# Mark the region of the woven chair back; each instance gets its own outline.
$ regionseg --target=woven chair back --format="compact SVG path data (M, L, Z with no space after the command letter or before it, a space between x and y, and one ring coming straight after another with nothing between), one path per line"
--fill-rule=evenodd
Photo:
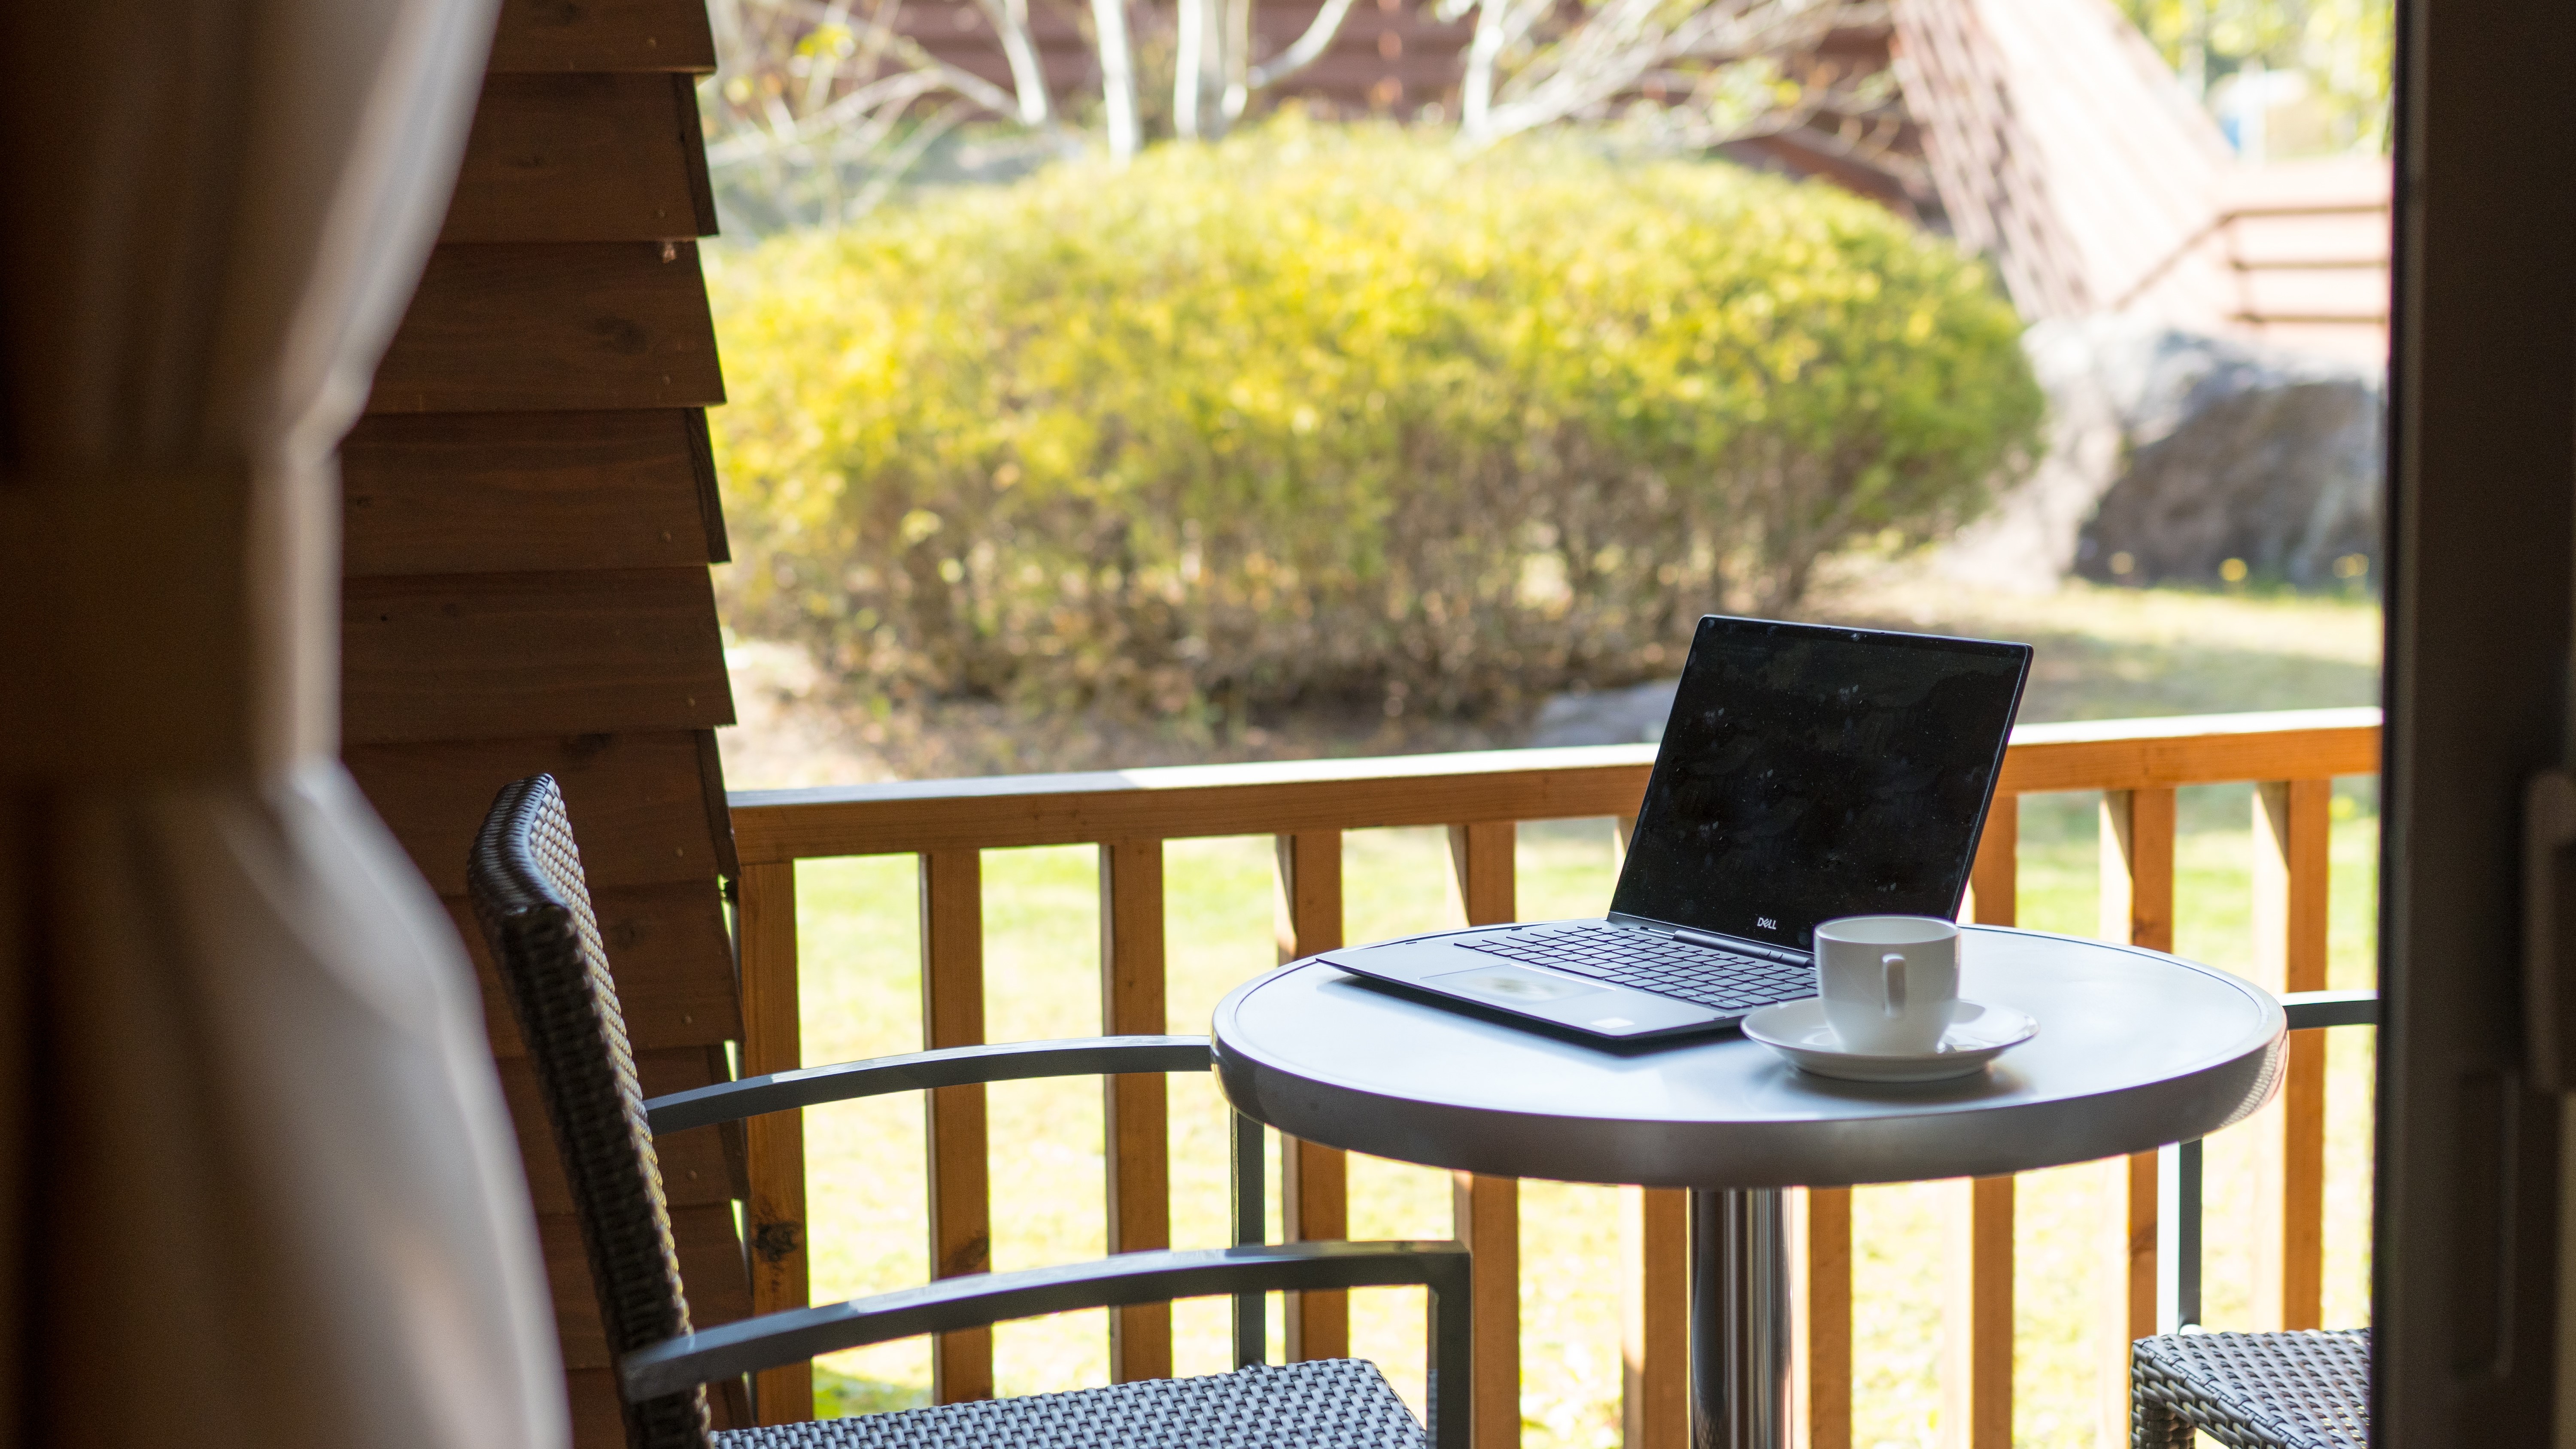
M504 786L478 834L468 866L473 905L534 1063L560 1156L575 1201L609 1351L613 1358L691 1330L661 1177L623 1018L562 796L552 776L540 775ZM707 1449L709 1417L703 1388L623 1406L630 1449Z

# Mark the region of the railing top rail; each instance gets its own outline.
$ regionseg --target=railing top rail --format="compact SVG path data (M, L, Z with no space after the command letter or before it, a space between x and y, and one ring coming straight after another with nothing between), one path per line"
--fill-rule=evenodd
M2283 780L2377 773L2380 759L2380 711L2375 706L2341 709L2058 723L2016 728L1998 789L2013 794L2082 790L2128 790L2247 780Z
M741 859L757 861L963 848L983 848L1627 814L1635 809L1657 748L1644 744L1254 763L882 783L809 789L735 792L728 796ZM2239 780L2311 778L2377 771L2379 710L2362 708L2028 725L2015 729L2000 788L2005 792L2142 788Z
M786 806L1161 790L1478 775L1652 765L1657 747L1651 743L1370 757L1346 757L1060 773L880 782L860 785L732 792L728 799L734 811Z
M2383 713L2376 705L2342 708L2145 717L2017 725L2010 738L2013 747L2137 739L2231 737L2342 729L2378 729Z

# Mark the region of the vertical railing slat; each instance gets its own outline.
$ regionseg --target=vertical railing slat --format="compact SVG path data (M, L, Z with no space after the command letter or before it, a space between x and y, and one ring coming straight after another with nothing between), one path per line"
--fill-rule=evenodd
M1106 842L1098 848L1101 901L1102 1027L1109 1035L1151 1035L1167 1031L1163 850L1160 840ZM1104 1143L1107 1160L1107 1247L1112 1254L1170 1247L1167 1078L1159 1074L1123 1074L1104 1078ZM1110 1311L1112 1380L1121 1383L1172 1376L1172 1315L1168 1302L1127 1306Z
M925 1049L981 1045L985 1038L980 851L948 848L920 854L923 1030ZM986 1089L978 1084L936 1089L926 1095L931 1268L934 1277L943 1278L991 1271ZM977 1328L933 1336L933 1398L941 1404L993 1398L991 1329Z
M1337 830L1295 832L1276 836L1277 938L1281 963L1343 945L1342 834ZM1347 1238L1347 1163L1341 1150L1282 1136L1283 1235L1289 1241ZM1286 1294L1286 1357L1291 1361L1348 1357L1349 1347L1347 1292L1336 1290Z
M801 1066L795 864L791 862L746 864L737 880L743 1033L742 1064L746 1077L790 1070ZM750 1194L746 1207L754 1314L808 1306L810 1291L807 1257L804 1147L801 1111L764 1114L744 1122ZM755 1378L758 1423L769 1426L813 1419L813 1365L808 1361L761 1371Z
M1688 1195L1686 1189L1622 1188L1627 1275L1622 1332L1623 1366L1622 1419L1624 1449L1689 1449L1688 1348Z
M2290 1037L2281 1099L2263 1128L2264 1224L2257 1289L2257 1326L2297 1329L2321 1327L2325 1037L2321 1031L2304 1031ZM2331 780L2308 779L2259 784L2255 793L2254 923L2257 979L2274 991L2323 990L2327 985L2327 959Z
M2006 1176L1974 1180L1961 1186L1951 1230L1952 1289L1945 1304L1944 1438L1956 1449L2011 1449L2013 1415L2015 1178ZM2010 926L2017 921L2019 797L2000 794L1993 803L1972 864L1970 917L1975 923Z
M1473 1334L1472 1442L1475 1449L1518 1449L1521 1428L1520 1387L1519 1203L1517 1179L1458 1173L1453 1176L1454 1234L1472 1250ZM1516 919L1515 822L1493 821L1451 826L1449 840L1453 875L1468 925L1504 924Z
M2136 1153L2111 1165L2114 1210L2106 1217L2109 1290L2106 1296L2101 1418L2104 1442L2119 1442L2130 1434L2129 1344L2158 1332L2159 1153ZM2172 950L2177 801L2172 788L2104 792L2100 807L2100 934L2104 938L2161 951Z
M1627 1449L1689 1449L1688 1264L1688 1195L1686 1189L1624 1189L1628 1244L1623 1329L1623 1443ZM1634 814L1613 817L1613 868L1622 868L1637 822Z
M2168 952L2172 947L2177 798L2174 789L2105 791L2101 802L2100 931L2104 938Z
M2014 1254L2016 1179L2009 1175L1967 1180L1950 1199L1948 1292L1944 1305L1945 1325L1942 1439L1950 1449L2011 1449L2013 1424Z
M2019 797L1999 794L1993 801L1971 864L1968 919L1978 924L2011 926L2017 922Z
M1800 1195L1804 1201L1801 1325L1803 1331L1796 1350L1804 1362L1800 1397L1807 1449L1852 1449L1852 1193L1848 1188L1808 1188Z

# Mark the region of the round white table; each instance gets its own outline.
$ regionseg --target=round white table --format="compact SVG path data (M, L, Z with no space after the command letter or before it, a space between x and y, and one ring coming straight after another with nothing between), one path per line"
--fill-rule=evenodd
M2208 1135L2253 1113L2277 1091L2286 1030L2282 1007L2266 992L2234 976L2161 953L2044 933L1975 926L1962 936L1962 997L2030 1013L2041 1031L1972 1078L1914 1086L1864 1085L1810 1076L1735 1033L1659 1047L1610 1049L1506 1024L1375 986L1311 958L1239 986L1218 1006L1211 1031L1222 1088L1238 1111L1298 1138L1402 1161L1492 1175L1691 1189L1692 1442L1696 1449L1786 1447L1790 1341L1781 1187L1850 1185L2003 1174L2133 1153Z

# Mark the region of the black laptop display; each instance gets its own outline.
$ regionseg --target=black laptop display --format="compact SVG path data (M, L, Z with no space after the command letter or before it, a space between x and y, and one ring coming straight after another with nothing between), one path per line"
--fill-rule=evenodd
M1364 976L1603 1037L1630 1039L1730 1026L1762 1005L1814 994L1809 946L1818 923L1849 914L1956 914L2032 656L2027 645L1710 616L1699 624L1607 919L1468 930L1328 953L1327 962Z
M1804 951L1820 921L1853 914L1955 915L2017 705L2030 650L2020 645L1711 617L1700 624L1612 904L1612 911Z

